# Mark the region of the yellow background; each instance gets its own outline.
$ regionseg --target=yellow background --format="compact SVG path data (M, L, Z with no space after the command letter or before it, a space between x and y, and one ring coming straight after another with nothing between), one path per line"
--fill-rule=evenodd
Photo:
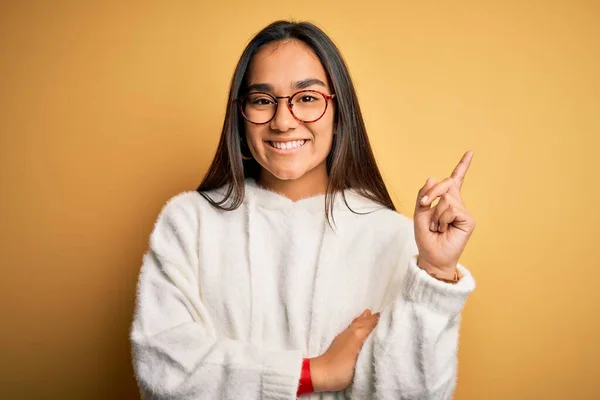
M154 2L2 2L0 9L0 286L0 399L126 399L138 396L131 370L128 337L136 280L148 236L160 207L171 195L197 187L214 152L222 124L229 81L245 43L262 27L278 18L308 19L320 25L337 43L350 66L376 155L398 208L411 215L417 191L429 176L444 179L468 148L476 153L463 190L465 202L478 225L461 260L475 275L478 287L465 308L460 347L460 371L456 399L600 399L599 305L598 284L600 278L598 190L600 119L600 4L595 1L559 1L465 1L337 2L320 1Z

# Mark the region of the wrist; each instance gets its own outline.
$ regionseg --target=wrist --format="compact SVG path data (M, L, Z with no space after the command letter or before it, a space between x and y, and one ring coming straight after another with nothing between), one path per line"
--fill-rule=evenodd
M443 281L454 281L458 280L458 271L456 263L452 266L444 267L440 267L436 266L417 256L417 266L425 271L433 277Z
M321 357L309 358L312 384L315 393L320 392L327 391L327 380L326 365L325 360Z

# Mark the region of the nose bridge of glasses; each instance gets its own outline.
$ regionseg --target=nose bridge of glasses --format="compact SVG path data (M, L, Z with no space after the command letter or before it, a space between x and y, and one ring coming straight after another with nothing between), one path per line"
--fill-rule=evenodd
M293 120L297 120L297 119L292 110L293 105L291 101L293 96L272 96L275 100L275 107L273 108L273 112L271 120L278 124L281 123L289 124L289 122L286 122L289 117ZM287 107L279 107L280 103L279 101L284 99L288 99L285 103ZM283 112L284 120L280 120L282 117L282 112ZM287 109L285 111L280 111L281 108ZM286 111L288 114L288 116L285 116ZM276 121L279 120L279 122Z
M272 96L276 99L276 103L278 106L279 102L278 100L283 99L287 99L287 104L291 111L292 106L293 108L292 98L295 96L293 95L290 95L286 96Z
M288 107L287 106L288 110L292 115L295 119L295 117L292 110L293 106L292 99L295 95L290 95L286 96L271 96L276 99L276 106L274 110L274 116L276 116L278 112L279 106L279 100L287 99L286 103Z

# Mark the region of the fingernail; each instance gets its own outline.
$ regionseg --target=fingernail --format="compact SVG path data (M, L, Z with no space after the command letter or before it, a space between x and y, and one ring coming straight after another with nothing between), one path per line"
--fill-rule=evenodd
M435 231L435 223L433 220L430 225L430 229L431 231Z
M426 195L427 196L423 196L420 202L421 202L422 205L426 205L427 199L428 201L428 196Z

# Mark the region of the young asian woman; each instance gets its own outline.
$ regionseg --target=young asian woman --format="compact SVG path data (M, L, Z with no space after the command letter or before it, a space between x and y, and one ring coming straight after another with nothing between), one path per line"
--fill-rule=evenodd
M476 225L461 199L461 189L474 152L466 152L449 177L438 182L429 177L418 192L413 219L396 211L375 161L350 75L339 50L322 30L310 23L277 21L264 28L248 43L233 74L223 127L214 159L198 189L178 194L167 202L156 221L140 273L131 336L134 368L143 399L152 399L330 399L451 399L457 379L457 350L461 311L475 284L470 272L458 261Z

